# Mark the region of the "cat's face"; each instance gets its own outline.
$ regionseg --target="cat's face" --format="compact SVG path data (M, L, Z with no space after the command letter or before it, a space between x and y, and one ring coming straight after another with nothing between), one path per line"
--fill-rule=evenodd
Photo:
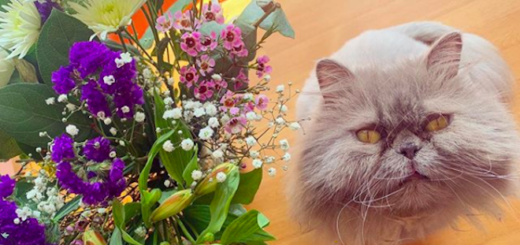
M451 69L450 64L444 63L436 68L427 62L435 57L435 47L423 58L412 59L383 70L377 68L358 71L354 74L332 61L323 61L318 69L321 84L325 102L318 115L312 132L308 136L307 147L303 151L302 174L308 179L307 183L314 186L337 202L352 202L367 206L371 205L391 208L409 215L425 209L444 206L454 202L466 202L471 205L472 199L498 196L504 189L510 173L510 167L517 155L518 138L514 122L506 108L497 98L482 91L458 69ZM458 65L456 58L453 65Z

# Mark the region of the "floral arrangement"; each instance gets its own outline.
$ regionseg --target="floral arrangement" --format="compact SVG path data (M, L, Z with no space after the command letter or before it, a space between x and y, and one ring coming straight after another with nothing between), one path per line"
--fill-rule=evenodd
M257 54L263 43L274 33L294 38L294 32L279 4L269 0L253 0L240 15L232 20L225 20L224 10L218 1L176 0L170 7L160 0L0 0L0 159L16 158L21 167L16 176L0 176L0 245L84 244L88 245L115 244L263 244L276 238L264 230L270 221L257 210L246 210L243 205L252 203L264 173L274 177L278 169L286 169L290 158L288 141L277 137L285 129L300 130L300 123L287 118L287 102L298 92L279 84L271 99L266 93L270 88L272 66L267 56ZM139 31L134 20L136 14L143 14L148 26L147 31Z

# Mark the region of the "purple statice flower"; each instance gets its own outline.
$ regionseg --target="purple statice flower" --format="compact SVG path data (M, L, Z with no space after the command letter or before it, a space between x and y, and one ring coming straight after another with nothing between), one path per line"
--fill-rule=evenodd
M132 118L134 114L134 109L135 105L140 105L144 104L144 94L142 88L133 82L130 86L126 86L121 88L114 96L114 102L117 108L118 108L117 113L120 117L125 118Z
M108 103L104 94L99 89L97 84L94 80L90 80L87 84L82 87L82 93L81 100L86 102L88 108L90 112L96 116L101 112L107 117L111 116L111 112Z
M97 137L95 138L87 141L83 149L83 153L88 160L90 160L98 162L102 162L109 159L110 157L110 152L112 151L112 147L110 145L111 141L102 137Z
M71 159L76 157L74 149L74 140L69 136L65 134L63 134L63 135L54 139L51 149L52 154L51 155L52 160L57 163L61 162L67 159Z
M0 199L3 199L8 197L11 196L14 190L15 186L15 181L12 179L7 175L2 175L4 176L0 176Z
M72 79L74 70L73 67L69 66L63 67L63 65L60 69L52 73L51 81L54 83L53 89L59 94L66 94L76 87L76 84L73 78Z
M137 70L136 63L129 54L113 51L103 44L98 42L93 41L91 42L77 42L72 47L69 54L70 66L60 69L53 74L53 80L55 83L55 90L59 93L67 93L75 87L74 80L70 79L73 72L82 79L88 78L88 81L80 88L82 93L81 100L87 103L89 111L95 116L102 115L108 117L112 115L107 98L113 97L120 117L131 118L134 116L135 106L144 104L144 95L142 89L134 81L137 75ZM95 75L98 79L94 80Z
M123 175L123 171L125 166L124 162L120 159L115 159L113 162L112 167L107 177L101 182L92 182L88 180L84 180L77 175L74 171L71 164L68 162L62 162L58 164L57 169L56 176L62 188L66 189L72 193L82 195L84 199L82 199L85 204L92 205L102 204L111 199L120 195L124 190L126 186L126 182Z
M35 245L48 245L45 240L45 227L38 223L37 219L33 218L28 218L24 220L19 219L20 224L15 224L15 219L19 218L16 213L17 207L15 203L5 199L14 193L15 181L8 176L0 176L0 244Z
M98 42L77 42L72 46L70 50L69 57L70 65L76 69L80 74L83 79L99 70L100 69L109 62L110 55L112 51L107 47L103 44Z
M53 9L54 8L55 8L61 11L63 10L59 4L58 3L51 0L47 0L43 1L39 0L41 1L36 1L34 2L39 13L41 17L41 22L44 23L49 17Z

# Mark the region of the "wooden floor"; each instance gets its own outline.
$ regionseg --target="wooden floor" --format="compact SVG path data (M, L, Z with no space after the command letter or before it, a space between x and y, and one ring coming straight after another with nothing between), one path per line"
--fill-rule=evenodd
M338 49L345 42L365 30L382 28L406 22L422 20L435 20L487 38L501 50L505 58L514 71L518 82L520 77L520 0L379 0L375 1L335 0L279 0L296 30L297 38L293 40L275 37L270 40L265 47L265 53L271 56L274 68L273 83L285 83L291 81L297 86L301 87L317 59L327 56ZM520 245L520 201L510 200L512 207L501 223L493 220L485 222L486 231L476 229L462 223L457 232L449 229L432 235L423 241L413 245ZM273 178L268 178L264 181L256 200L250 208L256 208L265 213L272 221L269 230L277 236L279 240L270 244L278 245L299 245L322 244L312 242L313 233L303 234L298 225L288 217L284 191L285 173ZM513 108L517 118L520 123L520 90L516 92L518 99ZM294 139L294 135L285 135L290 139ZM231 0L231 2L247 0Z

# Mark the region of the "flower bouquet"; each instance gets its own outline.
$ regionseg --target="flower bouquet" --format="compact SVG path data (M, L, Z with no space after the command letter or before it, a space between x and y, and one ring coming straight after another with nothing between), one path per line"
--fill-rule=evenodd
M287 103L295 93L281 85L276 88L275 98L269 98L265 93L269 88L271 67L267 56L256 55L264 42L275 32L292 38L295 34L279 4L269 0L253 0L237 18L226 21L222 6L216 1L176 0L170 7L160 0L0 0L0 45L1 49L0 104L0 159L16 158L21 167L15 176L0 176L0 244L76 244L94 245L107 244L263 244L276 238L264 230L270 221L257 210L246 210L242 205L252 203L265 171L272 176L290 160L288 141L277 137L285 129L299 130L300 124L286 117ZM139 23L134 15L141 15L147 23L145 31L137 27Z

